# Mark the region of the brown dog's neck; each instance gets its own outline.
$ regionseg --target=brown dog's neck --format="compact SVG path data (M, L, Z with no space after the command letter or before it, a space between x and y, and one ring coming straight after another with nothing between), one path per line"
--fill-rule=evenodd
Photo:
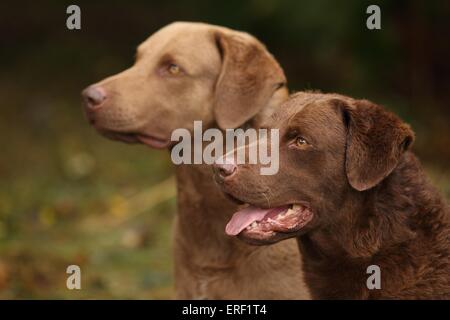
M355 297L367 298L366 277L365 271L368 265L377 264L383 269L392 269L388 276L392 279L402 278L394 272L415 264L409 259L424 252L417 251L417 247L433 248L431 234L441 237L450 237L448 207L440 195L428 181L419 162L411 152L406 152L396 169L379 185L367 191L351 193L343 206L334 215L340 217L332 224L299 237L298 244L304 258L305 273L324 279L323 283L327 284L345 279L355 283ZM323 293L332 291L317 290L316 295L324 298ZM398 268L389 267L394 261ZM428 252L431 256L436 253ZM371 295L377 294L370 291Z
M431 222L442 218L432 209L443 207L443 201L440 195L429 182L423 171L419 162L411 152L406 152L396 169L381 183L372 189L361 192L351 190L342 206L333 216L337 217L336 221L312 233L307 237L310 245L314 244L318 254L332 257L345 252L346 256L357 259L364 258L369 258L389 247L396 246L415 238L417 233L423 225L418 225L418 220Z

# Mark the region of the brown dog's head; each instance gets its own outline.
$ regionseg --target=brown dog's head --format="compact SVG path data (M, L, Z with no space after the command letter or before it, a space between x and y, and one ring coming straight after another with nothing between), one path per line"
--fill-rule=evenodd
M250 205L235 214L227 226L226 232L230 235L239 235L242 239L255 244L271 243L303 234L316 228L339 222L340 209L350 197L357 197L377 185L395 169L402 155L412 143L414 135L410 128L397 117L379 106L365 100L358 100L335 94L305 93L296 93L272 117L267 126L279 129L279 172L274 175L260 175L259 165L237 165L230 162L230 154L224 164L215 164L215 177L224 192L236 200Z
M91 124L101 133L110 138L132 143L141 142L156 148L164 148L169 146L172 131L179 128L192 129L194 120L202 120L204 128L216 124L222 128L233 128L241 125L262 112L267 105L277 105L287 98L286 80L282 70L276 61L259 41L247 34L220 27L199 23L189 23L177 22L163 28L154 34L138 47L135 64L131 68L88 87L82 92L85 103L85 112Z

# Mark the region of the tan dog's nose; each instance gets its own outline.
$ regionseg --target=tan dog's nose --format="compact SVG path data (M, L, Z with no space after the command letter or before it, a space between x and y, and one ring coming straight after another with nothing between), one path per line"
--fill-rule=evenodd
M90 86L88 87L82 91L82 95L85 103L86 108L91 111L92 111L99 108L106 99L107 98L105 90L102 87Z

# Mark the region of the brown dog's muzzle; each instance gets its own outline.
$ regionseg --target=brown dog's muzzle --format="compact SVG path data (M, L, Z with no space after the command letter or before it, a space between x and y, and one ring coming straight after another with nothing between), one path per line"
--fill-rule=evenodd
M213 169L217 180L218 180L218 182L224 181L225 179L230 178L236 173L237 169L237 167L235 163L227 162L226 163L220 164L216 163L213 165Z

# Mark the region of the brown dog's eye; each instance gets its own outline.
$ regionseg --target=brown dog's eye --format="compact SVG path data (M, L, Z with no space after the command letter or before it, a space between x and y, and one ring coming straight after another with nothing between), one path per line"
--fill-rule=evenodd
M175 75L180 73L180 67L176 64L172 63L168 66L168 70L170 74Z
M295 146L298 148L304 149L305 148L309 145L308 141L306 141L306 139L302 137L298 137L296 138L295 139Z
M296 140L296 145L299 147L303 147L307 145L308 145L308 143L306 139L300 136L301 137L297 137Z

